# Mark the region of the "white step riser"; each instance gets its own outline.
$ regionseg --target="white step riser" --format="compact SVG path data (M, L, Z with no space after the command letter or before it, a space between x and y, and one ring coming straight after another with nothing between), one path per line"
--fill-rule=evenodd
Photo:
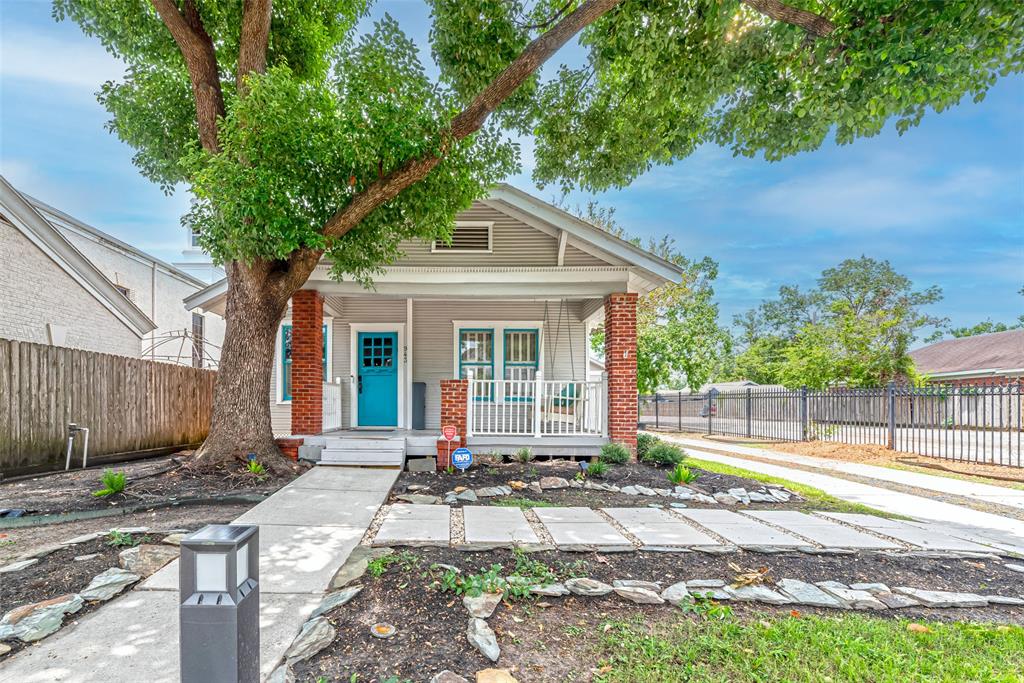
M405 447L405 439L354 439L328 438L325 446L325 450L336 449L345 449L347 450L358 449L366 451L402 451Z
M382 451L368 452L360 450L346 449L325 449L322 453L320 462L326 464L371 465L403 465L405 459L403 451Z

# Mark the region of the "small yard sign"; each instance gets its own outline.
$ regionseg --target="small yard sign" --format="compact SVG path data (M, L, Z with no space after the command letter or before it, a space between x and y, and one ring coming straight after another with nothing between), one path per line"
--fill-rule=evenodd
M446 425L442 427L442 434L443 438L447 441L454 441L458 434L457 426L453 425Z
M461 447L451 453L451 463L462 472L469 468L473 459L471 451L467 448Z

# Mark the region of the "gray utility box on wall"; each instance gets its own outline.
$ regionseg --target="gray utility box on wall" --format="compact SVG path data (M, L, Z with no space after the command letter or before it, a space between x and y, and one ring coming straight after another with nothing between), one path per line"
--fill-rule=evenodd
M180 597L180 667L182 683L258 683L260 678L259 589L259 535L257 526L227 525L209 525L182 539L179 573Z

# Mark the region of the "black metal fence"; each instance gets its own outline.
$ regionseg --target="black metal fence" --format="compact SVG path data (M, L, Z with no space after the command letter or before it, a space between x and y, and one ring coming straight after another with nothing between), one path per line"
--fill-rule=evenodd
M939 384L917 387L888 386L879 388L811 390L752 387L738 392L693 394L682 392L640 396L639 422L646 429L700 432L788 441L822 440L851 444L877 444L891 449L952 460L1024 467L1022 408L1024 404L1024 382L965 385Z

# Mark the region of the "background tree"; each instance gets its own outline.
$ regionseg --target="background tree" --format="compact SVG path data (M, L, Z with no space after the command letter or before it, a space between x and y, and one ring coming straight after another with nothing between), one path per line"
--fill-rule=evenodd
M731 377L751 379L760 383L781 383L791 387L805 385L818 388L841 382L851 386L876 386L889 380L914 379L913 364L908 354L910 345L923 328L943 324L944 320L925 313L922 309L941 300L941 290L934 286L917 291L908 277L896 272L889 263L862 256L857 259L849 259L823 272L814 289L804 292L795 287L782 286L777 297L734 319L744 349L734 360Z
M924 341L931 342L938 341L947 336L955 338L960 338L1019 329L1024 329L1024 314L1020 314L1016 321L1011 323L995 322L989 319L971 326L966 326L953 328L945 327L937 330ZM1017 293L1024 296L1024 288L1020 288Z
M680 281L666 284L639 298L637 314L637 344L638 388L641 393L653 393L660 388L688 386L696 390L706 382L729 354L731 338L728 332L718 324L718 307L714 300L713 282L718 274L718 264L707 256L699 260L690 260L680 252L669 235L657 240L651 237L646 244L639 238L630 236L624 227L616 220L614 207L602 207L591 201L584 210L577 207L574 211L577 215L616 236L629 241L679 266L684 271ZM603 327L598 327L592 332L591 345L598 354L603 354L604 342Z
M56 18L70 18L128 65L123 81L104 85L99 97L112 116L109 128L135 149L139 170L167 189L185 182L198 200L184 220L227 273L226 327L209 437L194 459L195 466L215 466L253 451L273 466L275 458L268 401L274 334L291 296L326 255L336 276L369 281L378 267L394 258L401 238L449 236L455 214L516 168L516 149L503 132L536 137L536 181L592 189L624 185L651 166L684 158L702 143L716 142L743 154L775 159L818 147L832 130L840 144L877 132L893 117L901 131L918 122L929 107L941 111L966 95L980 99L999 75L1020 70L1024 28L1019 0L908 2L898 0L715 0L541 0L529 6L522 0L432 0L431 44L441 80L431 80L414 46L391 19L380 20L367 35L356 36L356 25L369 6L365 0L53 0ZM540 67L577 35L583 58L539 77Z

